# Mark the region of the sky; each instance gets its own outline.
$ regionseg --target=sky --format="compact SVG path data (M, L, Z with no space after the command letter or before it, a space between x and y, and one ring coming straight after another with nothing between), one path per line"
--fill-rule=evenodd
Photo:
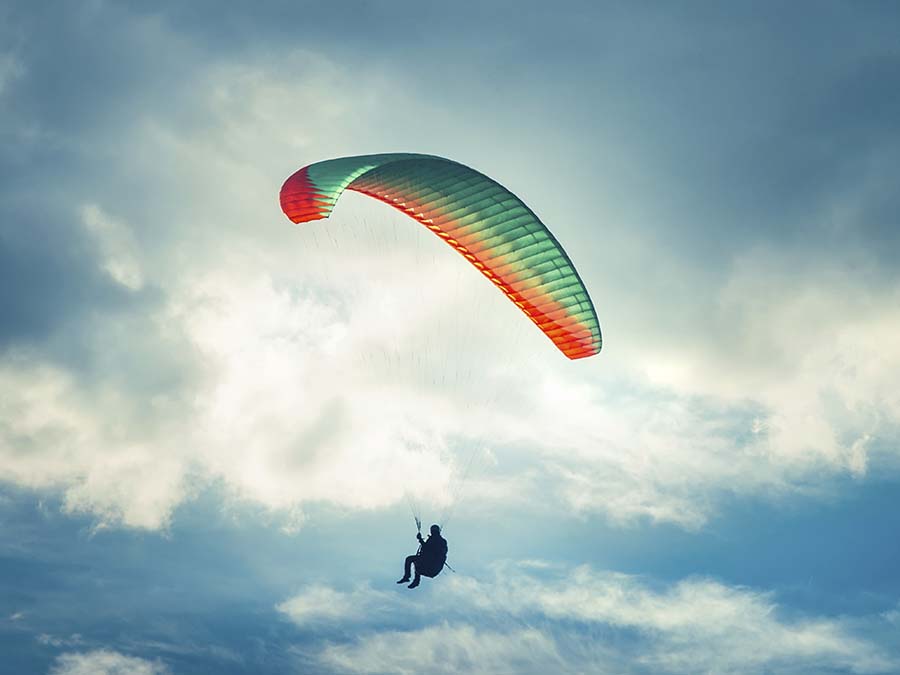
M900 326L900 7L888 2L255 2L6 2L0 15L0 672L63 675L238 673L900 673ZM491 176L525 200L566 248L593 298L605 340L599 356L570 363L486 281L426 229L380 203L347 193L327 221L293 226L278 208L279 186L298 168L327 158L381 152L418 152L452 158ZM413 591L394 584L416 543L412 512L444 525L452 568Z

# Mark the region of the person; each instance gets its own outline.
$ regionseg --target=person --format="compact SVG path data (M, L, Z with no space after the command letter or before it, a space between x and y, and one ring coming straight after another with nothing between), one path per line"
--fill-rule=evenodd
M435 524L430 527L430 536L426 539L422 538L421 532L417 532L416 536L421 545L417 554L409 556L405 559L404 576L396 582L400 584L410 582L411 569L414 565L415 575L408 588L416 588L420 583L420 576L426 576L432 578L438 575L442 570L446 562L448 550L447 541L440 535L440 527Z

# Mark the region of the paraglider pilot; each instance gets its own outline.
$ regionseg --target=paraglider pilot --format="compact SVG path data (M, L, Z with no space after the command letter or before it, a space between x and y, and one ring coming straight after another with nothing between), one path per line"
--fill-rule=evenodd
M404 576L397 583L405 583L410 581L411 567L415 566L415 575L408 588L416 588L420 583L420 577L424 576L432 578L438 575L442 570L446 562L448 550L447 541L440 535L440 527L435 524L430 527L430 534L427 539L423 539L421 532L417 532L417 538L420 544L418 553L407 557L405 563Z

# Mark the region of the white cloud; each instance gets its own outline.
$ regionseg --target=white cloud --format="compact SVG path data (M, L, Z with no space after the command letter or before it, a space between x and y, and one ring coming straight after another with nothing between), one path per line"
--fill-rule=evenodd
M345 625L357 625L359 637L346 642L325 644L317 655L321 661L342 671L365 673L454 672L477 670L484 673L530 672L739 673L841 670L856 673L888 673L900 666L898 657L867 638L865 621L826 617L788 617L771 594L700 578L689 578L663 588L635 576L597 571L585 566L567 570L533 562L496 568L494 578L484 581L456 575L444 582L443 592L430 595L427 602L393 607L405 624L425 624L418 628L383 630L368 628L368 612L350 610L350 595L319 587L297 597L302 626L334 618L326 609L316 610L317 602L336 602ZM357 589L352 602L367 607L366 590ZM868 625L882 621L877 617L867 617Z
M199 64L185 75L190 96L174 89L165 106L144 106L130 127L117 127L98 143L132 150L122 159L152 197L132 205L107 206L101 190L84 196L79 216L97 245L101 266L113 281L133 291L153 287L163 299L139 320L92 315L89 347L103 364L91 383L33 353L0 363L0 465L9 479L28 486L61 486L67 508L136 527L164 527L174 508L205 482L220 481L234 496L291 514L290 530L303 525L303 504L324 501L351 508L380 508L396 503L410 485L445 505L473 444L490 459L492 445L514 445L525 466L503 466L504 489L474 481L467 497L597 512L623 524L643 517L696 529L707 522L726 493L765 495L814 489L842 472L861 477L890 458L871 455L900 419L900 353L893 345L900 323L896 290L869 287L849 270L820 269L764 248L741 256L721 286L657 247L644 246L652 235L612 236L623 265L655 270L636 291L601 269L601 257L577 256L584 277L600 290L598 306L608 339L604 353L588 362L562 363L550 344L499 295L428 233L370 201L347 196L331 221L295 227L279 214L276 195L280 182L300 164L335 155L384 150L395 138L371 133L385 120L402 128L439 111L397 89L383 71L359 65L350 70L309 51L229 62ZM151 372L165 360L182 378L178 391L157 393L148 401L131 371L137 364ZM186 45L155 22L134 31L150 31L157 52L175 54ZM567 202L564 213L579 222L578 205Z
M518 614L534 611L556 620L567 619L637 630L648 649L638 660L667 672L756 672L768 668L790 670L832 667L845 668L853 672L886 672L900 664L864 639L854 635L838 620L817 618L792 620L781 618L773 595L738 587L730 587L709 579L686 579L664 590L653 589L634 576L597 573L585 566L550 584L522 575L513 575L513 583L488 604L495 612L507 608ZM491 597L475 586L478 598Z
M87 511L96 514L102 523L122 522L133 527L157 528L164 525L174 506L185 497L184 465L157 445L153 429L138 424L133 400L122 400L122 392L104 390L92 391L82 387L65 371L24 360L0 366L0 390L5 391L0 407L0 471L6 479L31 487L62 486L65 490L65 506L72 511Z
M294 623L302 627L323 622L340 622L357 620L363 617L371 618L373 614L384 611L386 607L395 606L394 596L373 590L367 586L358 587L351 591L339 591L323 585L311 585L275 607Z
M888 622L894 626L900 627L900 604L894 609L888 610L882 614L882 617Z
M48 645L56 648L65 647L70 647L84 644L83 636L77 632L66 637L53 635L43 633L36 636L36 640L43 645Z
M764 496L827 491L832 478L847 474L862 480L869 471L894 472L900 466L896 440L900 422L900 402L894 382L900 379L900 350L892 336L900 332L900 287L870 285L849 270L826 265L816 270L770 251L755 251L738 260L728 282L720 289L698 289L696 304L708 310L691 331L678 330L664 314L655 333L641 335L632 346L627 334L596 360L576 368L547 369L533 387L532 415L512 430L512 436L542 454L557 477L559 494L578 511L600 512L621 523L644 517L696 529L714 513L722 496L735 493ZM650 303L640 311L654 312Z
M168 675L171 671L167 666L159 661L150 661L136 657L132 657L113 651L102 649L81 653L68 653L60 655L51 671L51 675Z
M361 373L357 350L361 326L369 326L367 355L392 340L395 327L382 318L376 335L373 293L355 299L354 311L338 316L332 302L348 290L338 285L332 298L315 298L298 244L297 229L272 210L280 177L255 173L261 150L273 157L284 153L284 140L296 131L314 140L339 115L359 114L360 91L339 93L334 81L348 75L314 54L297 53L300 77L287 68L280 79L252 66L217 66L198 74L193 97L220 121L201 134L184 129L175 104L170 111L150 111L116 145L131 147L129 171L145 172L148 186L174 170L190 193L175 223L161 221L179 197L159 195L134 214L91 201L78 214L100 251L100 264L113 281L133 291L152 285L164 302L147 307L141 317L93 313L88 331L58 336L60 341L87 340L86 350L97 356L89 379L72 370L45 361L36 349L7 355L0 367L0 466L6 479L32 487L59 486L65 491L66 509L95 513L103 523L153 528L165 526L175 506L193 493L190 484L219 478L236 496L291 513L291 528L303 523L302 502L323 500L360 509L394 504L409 487L441 497L447 490L446 414L404 376L399 383ZM145 384L166 367L176 388L147 396ZM131 222L154 223L153 246L141 247ZM295 115L297 101L314 100L317 114ZM151 155L153 163L142 167L136 158ZM266 213L273 217L271 227L259 226Z
M139 260L139 254L133 234L128 226L110 218L97 204L89 204L82 207L81 214L82 220L86 228L94 237L102 257L103 269L115 282L133 291L140 290L144 283L143 274Z
M524 629L507 632L477 629L470 625L455 625L446 624L412 631L384 632L362 638L358 643L349 645L333 645L325 648L320 657L323 663L344 672L357 673L396 673L400 675L413 675L424 672L445 673L477 672L482 673L559 673L574 672L560 653L554 640L536 629Z

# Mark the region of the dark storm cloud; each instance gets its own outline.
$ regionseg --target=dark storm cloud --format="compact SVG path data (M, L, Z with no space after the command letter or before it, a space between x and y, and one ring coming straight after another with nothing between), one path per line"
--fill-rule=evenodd
M158 380L171 359L160 353L150 345L140 345L147 329L117 341L113 350L97 332L98 319L114 317L134 323L152 312L165 298L151 282L136 290L124 287L103 270L103 252L96 235L85 227L83 208L99 200L114 220L125 218L144 254L165 246L164 229L147 207L155 204L157 214L166 209L152 193L153 185L137 168L130 133L142 113L185 84L177 72L184 63L181 50L163 48L151 22L141 22L113 7L62 3L37 6L23 2L7 11L2 32L4 46L17 65L16 75L8 80L0 97L3 148L0 152L0 306L0 349L26 348L79 370L89 370L100 360L110 361L117 349L122 362L112 371L125 378L145 366L143 376L130 384Z
M96 240L84 227L79 200L69 198L65 172L53 170L44 173L47 183L23 186L20 180L10 182L0 192L0 352L42 353L45 357L86 374L120 361L108 373L129 381L135 392L162 379L169 384L185 366L177 350L165 352L171 344L156 346L146 340L153 327L152 313L164 299L161 292L150 284L136 291L123 286L103 270L103 259ZM125 325L136 329L142 321L145 327L130 335L116 335ZM102 320L113 320L100 328Z
M756 4L742 8L701 2L675 6L578 3L524 6L519 3L456 4L347 2L338 4L274 2L235 5L165 2L120 4L18 3L9 13L7 35L26 71L4 98L7 119L22 127L36 125L71 156L70 181L104 183L109 199L138 206L147 196L131 194L138 183L118 174L128 165L127 148L107 146L141 115L164 109L187 131L209 124L191 105L191 76L210 63L230 63L296 49L316 51L349 70L381 63L399 91L414 91L493 134L506 126L549 130L545 138L531 134L518 142L529 162L547 161L549 170L561 167L551 154L566 155L564 180L590 188L602 174L601 192L641 219L660 240L686 258L725 258L752 242L816 243L826 255L839 254L848 243L881 255L897 246L893 192L871 195L868 167L875 161L886 176L899 169L900 59L894 33L900 11L888 4L853 7L840 3ZM836 232L823 224L823 214L834 202L863 192L867 203L855 220ZM30 152L33 161L11 169L33 181L58 161L43 142L28 149L7 146L6 156ZM456 153L478 161L478 144L462 141ZM511 136L503 147L514 156Z
M456 3L451 12L445 4L351 2L334 4L274 2L228 7L206 2L156 4L151 15L185 39L202 41L207 54L225 58L240 52L312 47L351 68L362 60L386 63L399 74L397 88L412 85L450 107L483 109L518 124L550 98L557 125L571 127L588 173L604 156L603 133L623 136L633 151L645 156L641 169L653 170L649 190L674 212L672 229L684 237L686 228L708 237L726 215L738 229L737 238L781 237L786 230L815 228L815 214L823 198L857 180L860 165L874 153L887 151L895 168L900 114L900 50L895 39L900 10L888 4L853 6L842 3L754 3L751 7L694 2L680 5L600 3L533 4L509 3Z
M38 344L51 333L64 329L74 320L96 311L123 309L144 298L129 292L100 271L97 247L82 225L79 211L88 192L81 191L96 181L102 148L95 135L112 121L106 117L116 107L110 103L134 73L127 62L104 53L109 38L97 39L66 14L54 14L50 6L13 9L3 32L13 57L21 64L21 74L7 84L0 100L4 147L0 154L0 169L5 177L0 186L0 346Z
M621 166L621 177L612 176L644 226L684 259L701 258L707 266L754 243L795 244L809 251L811 234L819 255L840 255L849 243L878 252L884 242L866 236L869 223L854 223L835 236L822 222L829 207L866 187L865 165L875 159L894 172L900 163L897 105L900 88L900 57L894 36L898 20L897 9L884 5L858 12L844 4L755 5L682 5L624 13L614 21L615 31L598 30L603 50L585 51L585 63L564 74L560 100L561 118L596 131L597 143L585 142L579 163L603 162L605 142L619 140L613 160ZM538 70L546 79L558 62L552 61Z
M31 205L23 209L0 204L0 296L0 349L18 344L39 343L50 334L92 307L120 307L129 303L128 294L109 279L98 273L94 250L72 223L76 216L52 211L41 213Z
M64 147L76 147L87 155L96 150L91 144L127 124L142 106L158 102L161 95L179 83L177 67L184 67L183 53L163 48L161 37L152 21L139 19L113 4L49 2L38 5L18 2L9 13L5 30L13 53L23 65L24 72L6 98L7 113L21 126L38 125L49 137L51 148L54 140ZM46 139L35 150L47 148Z

